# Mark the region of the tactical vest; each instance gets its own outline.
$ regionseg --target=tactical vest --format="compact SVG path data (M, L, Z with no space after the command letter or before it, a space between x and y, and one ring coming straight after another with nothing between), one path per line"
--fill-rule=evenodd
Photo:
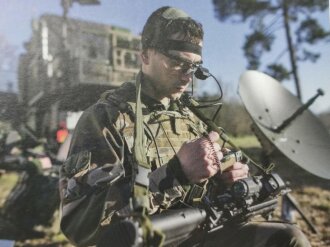
M202 136L206 128L191 112L188 108L184 107L179 102L175 102L174 107L169 106L169 110L151 110L145 105L142 106L144 129L144 133L147 138L144 145L145 147L147 161L152 171L165 164L176 155L182 144L186 142ZM120 109L120 113L116 121L116 127L123 136L130 150L130 154L124 154L132 156L134 140L134 124L136 104L135 97L132 93L136 91L134 83L125 83L122 87L113 91L107 93L102 97L110 104L114 104ZM184 201L189 204L197 205L205 192L205 183L201 184L195 184L191 186L184 185L185 192L182 196L180 200ZM132 158L126 158L126 160L132 160Z
M173 110L165 110L151 111L143 104L143 115L145 130L145 135L147 136L147 140L145 144L147 160L153 170L167 163L176 153L180 148L184 142L194 139L202 135L204 128L194 117L192 113L187 109L178 107ZM130 150L133 148L134 136L134 112L136 104L131 98L129 92L135 91L135 86L131 83L127 83L122 86L126 89L109 91L103 96L110 104L114 104L121 110L116 122L116 126L122 134Z

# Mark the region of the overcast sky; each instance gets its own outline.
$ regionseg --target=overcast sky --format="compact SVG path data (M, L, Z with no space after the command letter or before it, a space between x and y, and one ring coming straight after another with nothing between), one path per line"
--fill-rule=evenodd
M121 26L129 29L136 34L140 33L145 22L150 13L159 7L167 5L179 7L203 24L205 32L203 55L204 64L216 77L221 79L226 88L230 88L236 93L239 77L246 69L247 62L243 55L242 47L245 35L249 32L248 25L221 23L216 19L213 5L211 0L100 0L102 5L92 6L81 6L74 2L69 12L69 17L92 21L105 24ZM62 15L60 0L0 0L1 13L0 18L0 38L7 41L10 45L17 47L16 56L24 52L23 43L31 39L31 20L47 13ZM321 58L316 64L310 63L299 64L299 72L303 98L304 103L316 93L317 88L322 88L327 94L317 100L312 107L313 111L317 113L330 109L330 43L316 45L315 50L321 52ZM0 90L6 90L8 81L16 82L16 74L14 68L6 66L0 69ZM273 53L264 57L268 61L274 60L285 47L285 40L278 36ZM319 20L329 31L329 12L318 13ZM285 81L284 86L295 94L293 81ZM202 89L211 91L215 84L208 82ZM286 60L288 56L287 54L281 59Z

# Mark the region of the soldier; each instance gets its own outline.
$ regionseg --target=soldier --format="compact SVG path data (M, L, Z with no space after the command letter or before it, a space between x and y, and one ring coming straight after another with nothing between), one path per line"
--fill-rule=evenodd
M13 171L18 172L19 178L7 197L0 211L0 238L20 240L26 239L39 238L43 237L45 233L36 229L36 226L49 226L53 223L54 213L58 208L60 203L58 189L58 172L52 174L52 176L44 174L43 168L51 163L50 158L46 155L46 151L44 145L31 140L22 133L15 131L11 131L4 145L3 152L0 152L0 167L6 171Z
M62 213L61 229L73 244L81 246L93 245L106 246L113 243L109 229L117 222L140 209L146 209L150 215L157 214L169 208L177 208L193 204L205 191L207 181L211 178L221 181L223 186L248 176L248 166L237 161L227 172L219 173L219 163L223 156L223 151L218 143L219 136L216 132L205 133L205 126L180 102L180 97L189 84L198 65L202 63L202 52L203 31L202 26L181 10L170 7L162 7L154 12L146 22L142 34L141 70L134 83L125 83L118 89L105 92L97 103L86 110L80 119L74 133L68 157L61 170ZM266 223L248 223L240 227L219 230L208 236L202 244L199 237L187 239L182 245L189 246L198 244L212 246L310 246L304 235L296 228L287 224L264 222Z

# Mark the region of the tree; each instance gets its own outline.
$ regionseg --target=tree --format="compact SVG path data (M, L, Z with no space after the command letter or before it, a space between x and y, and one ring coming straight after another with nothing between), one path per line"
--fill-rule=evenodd
M244 53L248 61L248 69L259 69L261 64L260 60L264 52L269 52L274 44L275 38L279 31L284 29L284 36L286 40L287 47L278 57L274 62L268 65L265 72L280 81L291 78L293 76L296 88L297 96L301 101L301 94L297 63L301 61L307 61L316 62L320 55L319 53L310 50L310 47L320 41L329 41L330 33L324 29L313 15L316 12L324 11L328 9L328 0L272 0L268 1L264 0L213 0L217 18L221 21L225 21L229 20L235 23L244 22L249 22L252 32L246 36L245 42L243 47ZM289 52L290 69L277 62L287 51ZM291 28L295 28L293 33Z

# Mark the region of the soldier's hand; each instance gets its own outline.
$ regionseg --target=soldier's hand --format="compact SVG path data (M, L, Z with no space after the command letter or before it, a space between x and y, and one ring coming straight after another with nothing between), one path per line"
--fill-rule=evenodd
M203 137L184 143L178 152L177 156L180 161L183 171L187 178L190 182L195 183L201 182L215 175L219 170L219 163L223 156L220 145L216 142L219 138L218 133L214 132L210 132L207 137Z
M232 167L225 171L221 174L220 173L216 176L224 182L224 183L229 185L238 180L247 177L249 172L249 168L248 165L240 162L235 162Z

